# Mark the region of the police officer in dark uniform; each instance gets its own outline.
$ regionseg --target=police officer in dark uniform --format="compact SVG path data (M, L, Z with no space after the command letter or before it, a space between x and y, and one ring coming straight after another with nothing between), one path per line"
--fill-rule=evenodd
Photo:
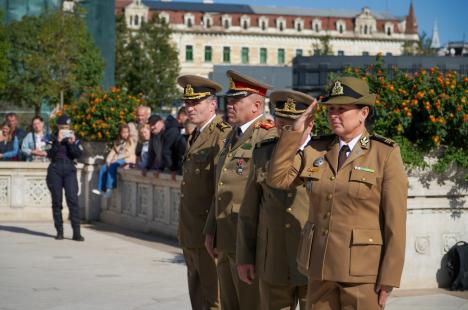
M78 186L75 163L74 160L79 158L82 154L82 148L79 141L75 137L73 133L70 129L71 121L67 115L62 115L57 120L58 133L52 139L50 148L47 152L51 162L48 168L47 179L47 184L51 194L53 217L57 235L54 239L61 240L64 238L63 230L62 205L63 189L65 189L65 194L66 200L69 210L71 223L73 231L73 240L78 241L85 241L81 235L80 230L80 211L78 201Z

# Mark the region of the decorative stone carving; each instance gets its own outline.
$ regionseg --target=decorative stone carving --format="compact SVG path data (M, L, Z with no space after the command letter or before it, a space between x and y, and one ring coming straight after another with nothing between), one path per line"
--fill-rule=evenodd
M8 206L10 203L10 192L9 194L10 186L10 178L8 177L3 177L5 178L0 178L0 206Z
M415 240L415 249L418 254L426 255L429 253L430 249L430 237L428 236L417 236Z
M136 183L127 182L123 182L122 190L123 188L121 201L122 207L122 213L133 215L135 215L134 209L135 211L136 209Z
M444 234L442 235L443 243L444 249L443 247L443 252L446 253L450 250L451 247L457 243L457 239L456 234L452 233L447 233L449 234Z
M154 210L153 212L154 216L154 220L157 221L169 224L169 214L166 209L170 207L165 205L165 190L164 188L159 186L155 186L154 188L153 195L153 204Z
M47 186L45 178L41 177L28 177L25 179L26 183L25 190L26 188L26 204L31 205L50 206L51 198L49 190Z
M179 221L180 200L180 189L172 188L171 191L171 224L175 224L178 225Z
M142 184L138 184L138 189L137 210L137 215L143 217L148 217L150 209L151 209L153 200L152 197L152 188L150 185Z

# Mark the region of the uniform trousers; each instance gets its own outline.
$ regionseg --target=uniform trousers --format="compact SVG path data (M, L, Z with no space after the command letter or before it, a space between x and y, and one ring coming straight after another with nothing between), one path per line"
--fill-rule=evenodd
M219 309L219 295L217 274L215 261L213 259L208 253L205 247L201 248L183 248L183 253L187 267L187 273L189 292L192 308L194 310L212 310Z
M46 182L51 194L52 204L52 210L55 228L59 232L63 232L62 206L63 194L63 189L65 192L65 196L68 208L69 208L70 219L74 234L79 235L80 233L80 210L78 200L78 185L75 165L71 162L63 162L51 163L48 168Z
M258 280L257 277L251 285L250 285L240 280L237 272L237 268L235 260L235 253L229 253L220 251L217 266L218 276L220 288L221 309L226 310L248 310L259 309L259 291Z
M260 278L259 280L260 294L260 310L295 310L299 303L299 310L305 310L306 308L307 285L301 285L299 286L291 284L273 284L266 281Z
M375 284L357 283L345 283L329 281L323 281L309 280L307 296L307 310L379 310L384 309L378 305L378 295L375 291Z

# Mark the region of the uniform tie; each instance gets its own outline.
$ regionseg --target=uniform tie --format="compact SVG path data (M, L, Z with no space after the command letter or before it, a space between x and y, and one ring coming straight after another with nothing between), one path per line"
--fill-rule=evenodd
M230 145L234 146L241 137L243 134L243 133L240 127L237 127L235 133L235 134L232 140L232 144Z
M190 138L189 143L191 145L193 145L200 134L200 130L198 129L199 128L195 129Z
M348 145L343 145L340 150L339 152L338 161L338 166L337 170L339 170L342 166L347 158L347 157L346 153L351 151Z

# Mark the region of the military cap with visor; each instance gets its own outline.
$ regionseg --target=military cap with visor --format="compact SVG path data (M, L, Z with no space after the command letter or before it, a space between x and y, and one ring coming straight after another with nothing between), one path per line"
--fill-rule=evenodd
M201 100L214 95L222 90L222 86L215 82L203 77L195 75L182 75L177 78L177 82L184 90L182 98L184 100Z
M299 118L302 113L310 106L315 99L308 95L301 92L296 91L287 89L277 90L273 91L270 95L270 100L275 108L275 116L285 118L291 119L295 119Z
M331 87L327 95L321 100L321 104L328 105L353 104L358 104L363 105L374 106L376 98L376 94L370 93L368 83L358 78L350 77L339 77L332 81Z
M71 119L65 114L62 115L57 118L56 124L59 125L63 126L64 125L71 125Z
M266 83L260 82L249 76L241 74L237 72L232 70L227 70L226 74L229 80L229 89L225 95L227 97L231 97L240 98L248 96L252 94L257 94L261 96L266 96L267 91L272 87Z

